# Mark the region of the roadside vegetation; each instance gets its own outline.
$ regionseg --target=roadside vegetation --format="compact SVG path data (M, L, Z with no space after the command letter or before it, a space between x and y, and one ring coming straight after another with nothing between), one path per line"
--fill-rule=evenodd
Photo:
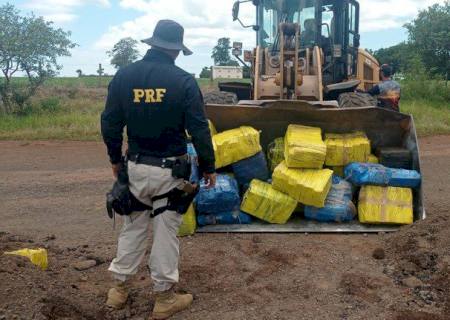
M11 4L0 6L0 23L3 27L0 38L0 139L39 140L53 139L68 140L100 140L99 118L105 102L108 84L112 77L105 76L103 68L99 65L98 76L85 76L80 68L77 72L80 77L66 78L55 78L62 66L56 64L59 57L70 56L70 51L77 45L70 40L71 33L57 28L50 22L34 16L24 16ZM408 41L388 48L384 48L371 52L381 63L388 63L394 66L402 85L401 111L414 116L419 135L450 134L450 66L449 45L450 25L450 2L446 2L442 5L436 4L423 11L412 21L405 25L409 36ZM138 59L137 42L129 37L119 41L108 53L115 68L119 69ZM230 57L230 38L220 38L211 55L216 65L235 65L238 63ZM201 73L204 78L197 81L204 92L217 89L218 81L209 81L210 69L206 66ZM24 47L23 43L30 44Z
M100 140L99 116L104 106L109 78L81 77L83 78L56 78L49 80L27 104L20 114L0 115L0 140L45 140L49 139L64 140ZM411 113L414 117L419 135L450 134L450 88L444 81L420 79L407 80L402 81L403 93L401 104L402 113ZM217 88L217 81L212 82L207 79L200 79L199 84L204 92Z
M450 83L440 80L433 80L422 78L402 81L402 92L401 111L413 115L418 133L420 135L450 134Z

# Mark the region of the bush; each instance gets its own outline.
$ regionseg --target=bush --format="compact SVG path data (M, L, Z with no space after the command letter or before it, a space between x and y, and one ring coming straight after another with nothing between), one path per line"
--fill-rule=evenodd
M450 88L444 80L429 79L425 79L415 80L405 79L402 83L402 99L411 100L421 99L430 100L438 102L446 103L448 108L450 101Z
M424 99L439 102L447 105L448 108L450 101L450 88L446 80L438 76L433 76L428 72L426 70L421 60L417 58L412 60L404 79L402 82L402 99L411 100Z
M41 111L45 112L49 112L52 113L60 110L61 108L60 100L56 97L50 97L40 101L40 107Z
M19 107L17 106L12 114L20 117L32 115L37 115L52 114L56 113L62 109L63 107L59 98L57 97L50 97L39 100L28 101L24 103Z
M25 102L20 108L18 107L15 108L12 113L13 115L21 117L23 116L27 116L32 114L35 113L36 108L35 107L32 103L28 102Z

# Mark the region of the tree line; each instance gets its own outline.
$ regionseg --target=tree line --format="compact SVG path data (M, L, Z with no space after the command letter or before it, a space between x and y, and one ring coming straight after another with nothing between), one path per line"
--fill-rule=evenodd
M115 44L112 50L107 52L111 59L111 63L117 70L128 65L140 58L139 52L137 49L138 42L129 37L120 40L119 42ZM231 48L230 43L230 38L223 37L223 38L218 39L217 45L213 48L211 57L214 61L214 65L219 66L239 66L239 63L235 60L231 58L230 52ZM199 74L200 78L210 78L211 74L211 69L208 67L204 67Z
M409 75L413 74L424 73L432 78L436 78L450 80L450 2L446 1L443 5L436 4L420 12L416 18L404 26L408 33L408 40L387 48L382 48L371 52L381 64L387 63L391 64L396 72Z

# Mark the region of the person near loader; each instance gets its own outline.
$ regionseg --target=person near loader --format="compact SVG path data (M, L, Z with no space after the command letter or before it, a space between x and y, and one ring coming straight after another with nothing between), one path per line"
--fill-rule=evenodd
M316 20L314 19L307 19L304 23L304 28L301 33L300 39L302 47L313 47L315 43L316 35Z
M378 106L381 107L391 109L398 112L400 111L399 106L400 99L401 93L401 89L400 84L392 79L393 72L393 68L387 64L383 64L380 69L380 77L382 81L367 92L368 93L373 96L376 96L378 100Z
M141 60L119 70L109 85L106 106L101 118L102 133L112 165L113 174L116 178L122 166L122 152L123 130L127 126L128 146L127 156L128 162L129 188L133 196L142 203L153 209L124 216L124 224L119 236L117 254L108 268L112 273L116 283L108 292L107 305L120 310L127 302L130 276L136 274L139 265L145 255L147 234L150 220L153 224L153 242L149 262L155 299L152 319L165 319L180 311L189 307L193 300L192 294L176 294L173 286L178 282L179 244L177 233L183 217L170 207L171 202L167 196L171 191L182 188L186 181L175 172L176 166L186 160L186 129L191 136L199 157L199 166L209 187L213 187L216 179L214 154L209 127L205 114L203 98L195 79L188 73L174 65L180 51L187 55L193 54L183 43L184 31L182 26L172 20L160 20L157 25L151 38L142 41L152 47Z

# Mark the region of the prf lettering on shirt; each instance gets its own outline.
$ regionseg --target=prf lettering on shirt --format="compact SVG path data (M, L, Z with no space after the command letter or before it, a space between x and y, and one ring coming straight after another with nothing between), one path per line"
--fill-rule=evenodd
M167 90L163 88L160 88L156 89L133 89L134 97L134 103L140 103L144 101L146 103L160 103L162 102L164 97Z

